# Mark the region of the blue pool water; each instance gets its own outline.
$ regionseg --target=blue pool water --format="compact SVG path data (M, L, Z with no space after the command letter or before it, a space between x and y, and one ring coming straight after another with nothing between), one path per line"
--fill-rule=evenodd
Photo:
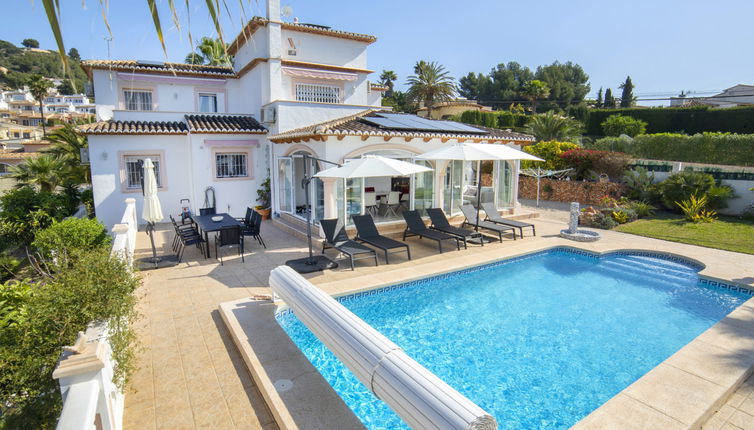
M674 261L640 255L620 254L598 257L557 249L501 263L388 288L373 294L361 294L340 299L344 305L405 350L409 355L495 417L502 429L568 428L650 370L749 298L746 293L700 284L696 267ZM374 397L292 313L283 313L277 318L285 331L369 429L407 427L384 403Z

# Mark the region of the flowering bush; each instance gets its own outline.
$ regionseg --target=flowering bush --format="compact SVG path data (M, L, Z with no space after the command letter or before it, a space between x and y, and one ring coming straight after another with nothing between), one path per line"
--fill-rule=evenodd
M578 144L567 142L551 141L547 141L524 147L523 151L536 156L545 160L544 162L526 161L522 161L521 168L534 168L539 167L545 170L561 170L567 168L566 162L562 159L562 155L568 151L579 148Z
M560 155L565 162L567 166L575 170L574 175L576 179L586 179L597 175L604 174L613 180L617 180L622 177L628 165L630 158L627 154L616 152L592 150L577 148L579 149L572 149Z

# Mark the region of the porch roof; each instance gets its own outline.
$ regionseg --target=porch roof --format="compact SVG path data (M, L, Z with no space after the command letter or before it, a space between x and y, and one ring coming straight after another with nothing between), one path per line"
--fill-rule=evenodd
M166 134L187 134L188 128L184 122L176 121L127 121L107 120L83 125L78 127L77 130L84 134L115 135L124 135L143 134L147 135Z
M227 134L267 134L267 129L249 115L231 114L207 114L195 115L184 115L185 121L128 121L110 120L87 124L78 127L77 130L85 134L115 135L136 134L145 134L149 135L166 134L208 133Z
M408 139L416 138L429 139L438 138L445 142L451 139L457 139L463 141L471 140L477 142L485 141L490 143L515 142L532 142L536 139L532 135L514 132L510 130L494 129L475 125L472 127L486 132L482 134L475 133L430 131L382 128L361 119L376 116L380 113L392 113L379 109L369 109L353 115L329 121L287 131L267 137L275 143L287 143L310 139L320 140L328 136L336 136L341 138L347 136L358 136L365 140L372 135L386 138L401 137Z
M144 72L171 75L186 76L196 76L222 78L235 78L237 77L231 66L219 66L197 65L181 63L161 62L142 62L135 60L85 60L81 62L81 66L91 79L91 70L98 69L132 72Z
M241 133L266 134L268 130L251 116L247 115L185 115L191 133Z

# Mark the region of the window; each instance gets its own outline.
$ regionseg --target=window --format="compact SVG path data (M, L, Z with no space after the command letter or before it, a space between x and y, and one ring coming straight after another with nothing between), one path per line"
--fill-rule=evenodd
M329 103L340 103L340 99L341 87L322 84L302 83L297 83L295 86L295 96L297 101Z
M247 164L247 153L219 153L215 155L216 161L216 178L227 178L248 177Z
M206 112L213 113L217 112L217 95L213 94L199 93L199 112Z
M2 163L0 163L0 176L4 175L8 173L9 173L9 165Z
M161 161L158 156L148 156L127 156L124 158L125 164L125 184L127 189L132 190L142 189L141 188L143 173L143 160L147 158L151 159L155 167L155 175L158 188L162 187L161 169L160 169Z
M29 132L24 132L23 134L23 138L26 139L30 139L30 137L31 137Z
M148 111L152 111L152 92L148 90L124 90L125 110Z

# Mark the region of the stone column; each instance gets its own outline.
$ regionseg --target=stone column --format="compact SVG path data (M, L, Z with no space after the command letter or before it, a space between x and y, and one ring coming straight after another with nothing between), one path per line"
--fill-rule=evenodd
M570 219L569 224L568 233L573 234L577 233L580 210L580 204L577 202L572 202L570 205Z

